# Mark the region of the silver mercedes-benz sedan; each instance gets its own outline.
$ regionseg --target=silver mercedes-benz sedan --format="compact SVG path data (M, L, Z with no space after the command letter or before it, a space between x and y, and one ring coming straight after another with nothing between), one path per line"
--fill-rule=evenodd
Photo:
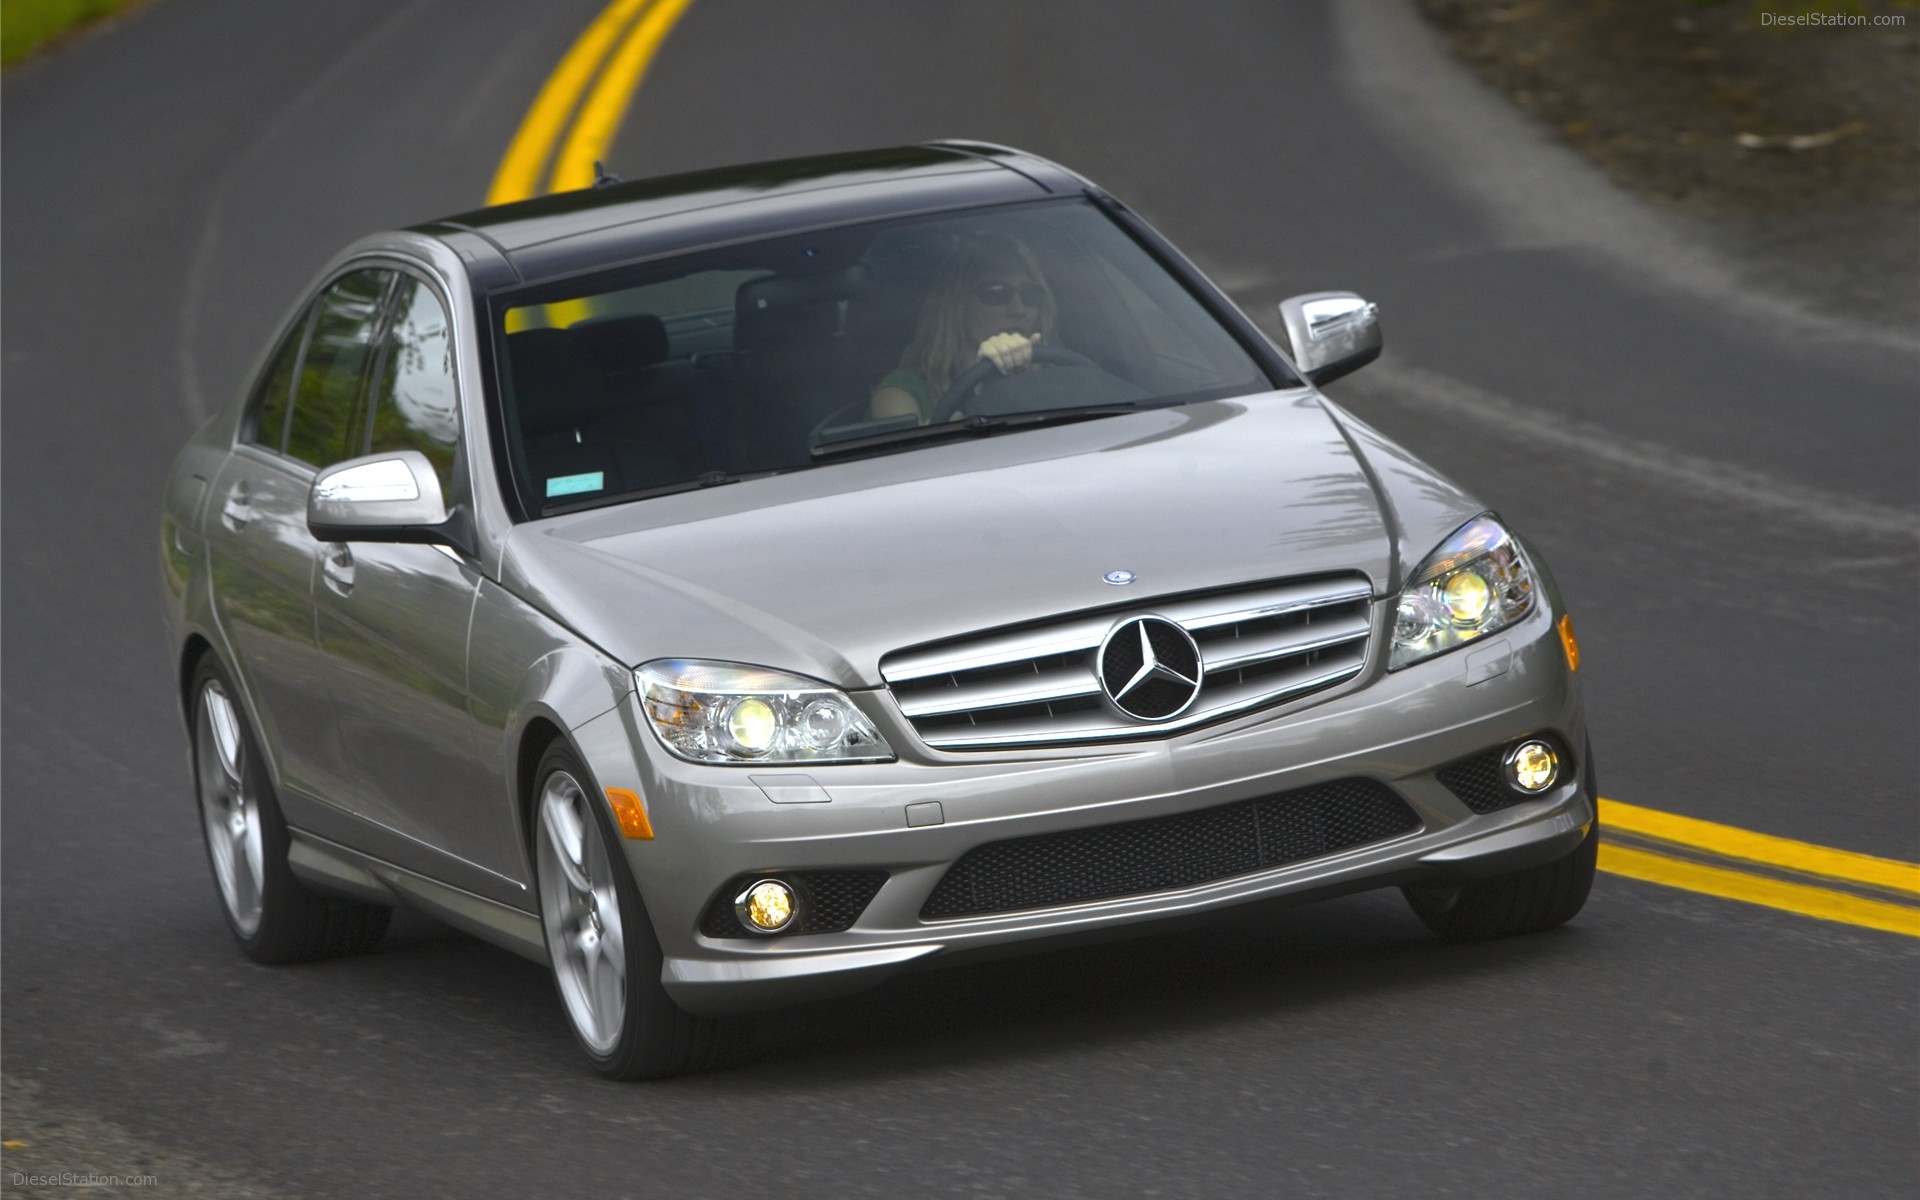
M722 1015L848 992L932 961L1151 928L1247 905L1398 885L1431 929L1461 939L1546 930L1580 910L1595 870L1596 800L1570 617L1538 552L1481 503L1314 390L1380 353L1375 307L1348 293L1314 293L1281 304L1279 347L1123 203L1061 166L1003 147L952 142L601 186L374 235L340 253L292 308L235 401L183 449L164 491L162 548L167 617L205 839L225 919L247 955L275 963L372 948L403 903L551 966L564 1012L594 1066L621 1079L672 1074L711 1061Z

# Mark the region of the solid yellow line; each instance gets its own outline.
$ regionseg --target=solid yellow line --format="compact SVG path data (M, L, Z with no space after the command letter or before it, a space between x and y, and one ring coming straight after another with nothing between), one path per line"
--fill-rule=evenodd
M1678 843L1729 857L1820 876L1920 895L1920 865L1825 847L1604 799L1599 800L1601 827Z
M536 97L501 162L486 199L489 205L513 202L538 195L541 172L573 106L623 28L649 0L614 0L577 39Z
M652 57L692 0L657 0L629 33L588 95L556 159L550 190L557 192L589 187L595 178L594 162L603 161Z
M1604 842L1599 846L1599 869L1639 880L1774 908L1807 916L1920 938L1920 910L1810 885L1777 880L1730 869L1698 863Z

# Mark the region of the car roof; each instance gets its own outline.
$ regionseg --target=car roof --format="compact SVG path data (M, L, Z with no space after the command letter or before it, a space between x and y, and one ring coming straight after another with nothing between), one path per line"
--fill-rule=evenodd
M535 283L676 251L866 219L1080 193L1092 187L1084 179L1047 160L1005 147L971 142L941 143L782 160L600 186L477 210L414 227L412 231L458 244L476 238L490 244L511 268L511 278L482 279L493 272L475 270L477 286ZM472 266L479 267L470 243L461 254Z

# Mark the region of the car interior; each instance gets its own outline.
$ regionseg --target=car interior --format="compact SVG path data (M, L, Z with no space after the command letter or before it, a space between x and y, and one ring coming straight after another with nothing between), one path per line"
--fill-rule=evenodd
M930 288L956 237L956 231L907 226L873 236L854 258L779 243L751 258L598 296L568 323L520 328L506 335L511 426L517 424L521 460L515 464L531 512L548 513L611 497L811 465L815 444L915 425L912 416L870 421L865 408L876 383L899 364ZM1221 376L1204 334L1197 336L1100 255L1055 235L1030 240L1061 314L1049 343L1090 360L1056 404L1127 400L1194 391ZM731 286L731 304L716 291ZM705 303L682 306L690 295Z

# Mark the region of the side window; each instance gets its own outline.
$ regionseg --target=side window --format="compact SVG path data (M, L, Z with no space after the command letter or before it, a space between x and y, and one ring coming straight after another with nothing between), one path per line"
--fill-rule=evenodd
M383 298L396 272L382 269L365 269L346 275L329 287L319 298L297 386L285 453L321 469L358 454L365 429L355 427L363 380L371 359Z
M403 277L385 340L381 376L373 397L374 411L369 454L408 449L423 452L438 474L445 496L453 498L453 467L460 431L448 312L435 292L422 281Z
M258 398L258 405L249 440L276 451L282 450L286 436L293 381L311 315L311 309L292 327L264 375Z

